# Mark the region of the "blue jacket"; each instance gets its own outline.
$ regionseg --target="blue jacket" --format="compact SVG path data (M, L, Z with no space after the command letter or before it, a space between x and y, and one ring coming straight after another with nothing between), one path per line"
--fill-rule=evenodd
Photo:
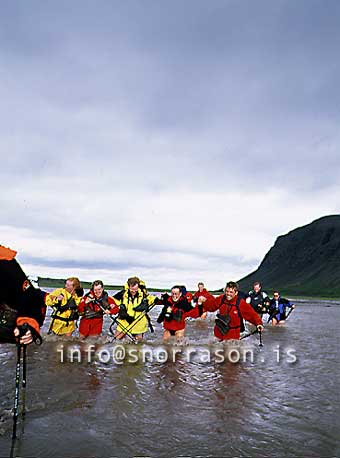
M292 307L292 303L286 299L280 296L277 300L273 298L270 302L269 311L270 315L270 319L275 318L279 321L285 319L286 317L286 309Z

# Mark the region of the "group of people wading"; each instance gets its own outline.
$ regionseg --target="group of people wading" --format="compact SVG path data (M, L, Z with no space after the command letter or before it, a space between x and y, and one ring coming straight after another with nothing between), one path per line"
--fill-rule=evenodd
M25 308L24 317L19 306L12 301L12 308L16 313L11 325L15 336L24 344L30 343L39 330L45 315L44 307L49 305L53 309L48 333L60 336L71 336L75 330L77 321L80 316L79 333L81 339L102 334L103 316L109 316L112 322L110 327L115 339L129 338L136 342L141 341L148 328L153 331L149 312L155 305L160 305L161 309L156 323L162 323L164 332L163 339L167 340L172 337L179 339L184 336L187 318L205 318L208 312L216 312L214 335L221 341L240 338L240 334L244 331L244 320L255 326L258 332L263 332L263 317L266 313L273 325L284 323L287 308L291 311L295 306L275 292L272 299L263 291L258 281L253 286L253 290L246 294L240 291L236 282L231 281L227 283L222 294L216 297L207 291L202 282L198 283L198 289L193 296L183 285L172 286L170 294L164 293L159 297L149 294L143 281L137 277L129 278L123 289L111 296L105 290L102 280L93 281L90 291L85 294L78 278L72 277L67 279L63 288L57 288L49 294L33 287L24 275L23 291L35 291L39 301L35 300ZM0 246L0 262L5 274L8 269L8 262L15 262L15 269L20 269L19 290L23 273L14 258L16 252ZM20 323L24 321L28 328L25 332L20 331ZM3 303L0 312L0 325L4 320ZM8 295L14 291L14 285ZM12 272L11 279L15 278ZM43 297L43 306L40 302Z
M167 340L172 337L179 339L184 337L186 322L186 318L205 318L208 312L217 312L215 321L214 334L219 341L241 338L240 334L244 331L244 320L255 326L258 332L263 331L263 324L262 317L266 317L268 321L275 325L284 323L287 308L291 309L295 306L275 292L272 300L257 281L253 286L253 290L246 294L239 291L237 283L231 281L226 284L223 294L216 297L207 291L202 282L198 283L198 289L193 295L182 285L176 285L171 288L171 294L164 293L159 297L148 294L145 283L137 277L129 278L123 289L112 296L108 295L101 280L97 280L93 283L89 292L81 297L78 294L80 287L79 280L72 277L66 280L65 287L54 291L46 296L46 305L53 307L52 319L49 332L59 335L71 335L75 328L75 318L80 314L79 333L81 338L100 335L102 331L104 315L110 315L112 322L116 324L114 338L120 340L127 336L136 341L140 341L149 328L153 333L153 328L149 314L150 310L156 305L161 305L161 310L156 321L163 324L163 339Z
M267 312L273 325L281 324L295 306L275 292L272 301L256 282L252 291L246 294L239 291L237 283L231 281L226 284L223 294L215 297L205 289L202 281L198 285L198 291L193 295L182 285L172 286L170 294L164 293L159 297L148 294L145 283L137 277L129 278L123 289L112 296L107 293L101 280L97 280L92 283L90 291L85 294L78 277L71 277L67 279L63 288L54 289L51 294L33 286L15 259L16 252L0 245L0 343L16 343L17 356L13 418L12 446L10 456L14 456L14 447L17 434L17 422L19 414L19 386L26 387L26 363L27 345L35 341L38 345L42 342L40 329L44 322L47 306L52 307L51 320L48 333L52 333L58 336L71 336L75 329L80 316L79 333L81 339L101 335L104 315L111 317L110 330L116 340L127 337L135 343L141 341L148 329L153 330L149 312L156 305L162 306L156 322L163 324L163 339L167 340L171 338L180 339L184 336L186 318L205 318L208 312L217 312L215 321L214 334L219 341L243 338L255 332L239 337L244 329L244 319L255 326L255 331L260 333L260 346L263 327L262 316ZM25 401L23 400L23 417L25 410ZM286 315L286 308L291 309Z

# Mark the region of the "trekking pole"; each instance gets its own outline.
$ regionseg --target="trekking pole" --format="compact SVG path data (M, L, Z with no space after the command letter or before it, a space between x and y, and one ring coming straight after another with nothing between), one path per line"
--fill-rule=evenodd
M118 323L125 335L127 335L133 343L137 344L137 340L134 337L126 327L120 323ZM114 340L116 340L116 338L114 335L114 333L111 328L115 324L117 324L117 318L115 318L110 315L108 315L111 318L112 322L110 326L110 331L113 336L114 336ZM101 304L97 303L97 304L102 311L105 312L106 310ZM107 315L106 313L104 314Z
M23 370L22 383L22 387L26 388L26 375L27 351L27 347L25 344L23 347Z
M17 345L17 359L15 377L15 395L14 399L13 418L13 426L12 439L16 438L17 423L18 415L19 396L20 382L20 377L21 359L21 355L22 345L18 344Z
M23 418L25 417L25 413L26 395L26 378L27 358L27 345L24 345L23 348L23 368L22 381L23 393L22 410L22 414Z
M263 347L262 336L262 331L261 330L257 332L259 332L260 339L259 346L262 347Z
M245 335L241 337L240 336L240 340L242 340L249 337L249 336L253 335L257 333L259 333L260 337L260 341L259 346L262 347L263 347L262 336L262 331L259 331L256 327L256 329L251 332L250 332Z
M269 315L267 322L268 325L269 323L274 317L278 312L279 311L275 310Z
M153 304L149 305L148 306L148 310L144 312L137 318L132 322L132 326L129 329L130 333L135 326L135 325L145 317L147 318L147 313L148 313L157 305L156 300ZM119 325L121 326L120 323Z
M124 334L128 336L132 342L136 344L137 343L137 339L131 334L130 330L123 325L122 324L121 322L117 322L117 318L115 318L110 315L112 322L110 326L110 331L114 338L115 341L117 338L114 334L113 329L112 329L114 324L118 324L122 330Z
M16 437L17 426L17 422L19 414L19 397L20 383L21 361L21 355L22 357L22 365L23 363L22 372L22 386L24 390L23 393L23 408L22 412L23 418L25 415L25 409L26 387L27 361L27 345L20 344L20 339L29 329L28 323L24 323L19 329L20 332L17 338L17 362L16 366L15 387L15 393L13 413L13 428L12 439L14 440ZM40 340L41 343L41 337Z
M256 329L252 331L241 337L240 336L240 340L242 340L248 337L257 333L259 331Z
M52 313L51 317L52 317L49 328L47 334L49 334L49 336L52 332L52 329L55 321L56 319L56 314L61 306L62 301L60 300L59 299L58 303L53 306L52 309L53 310Z
M285 320L287 320L289 316L295 308L294 304L291 305L293 305L290 309L285 318Z

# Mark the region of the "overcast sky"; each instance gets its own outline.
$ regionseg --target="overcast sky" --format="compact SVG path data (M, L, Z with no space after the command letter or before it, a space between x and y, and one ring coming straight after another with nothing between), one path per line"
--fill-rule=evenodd
M56 277L78 276L83 280L101 279L112 284L122 284L129 276L138 275L150 286L165 287L181 282L193 289L200 279L211 289L223 286L227 280L236 280L255 270L278 236L325 215L339 213L340 207L340 3L336 0L273 0L263 1L177 0L36 1L2 0L0 20L0 107L1 201L0 243L18 251L17 258L29 275Z

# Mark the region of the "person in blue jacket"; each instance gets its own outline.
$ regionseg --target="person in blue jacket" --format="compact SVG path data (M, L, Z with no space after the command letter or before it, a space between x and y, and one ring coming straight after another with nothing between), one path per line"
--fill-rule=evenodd
M287 316L287 307L291 310L295 308L295 305L288 300L280 296L280 294L277 290L273 292L273 297L270 302L269 309L269 313L270 315L268 321L272 321L272 325L275 326L279 324L284 324Z

